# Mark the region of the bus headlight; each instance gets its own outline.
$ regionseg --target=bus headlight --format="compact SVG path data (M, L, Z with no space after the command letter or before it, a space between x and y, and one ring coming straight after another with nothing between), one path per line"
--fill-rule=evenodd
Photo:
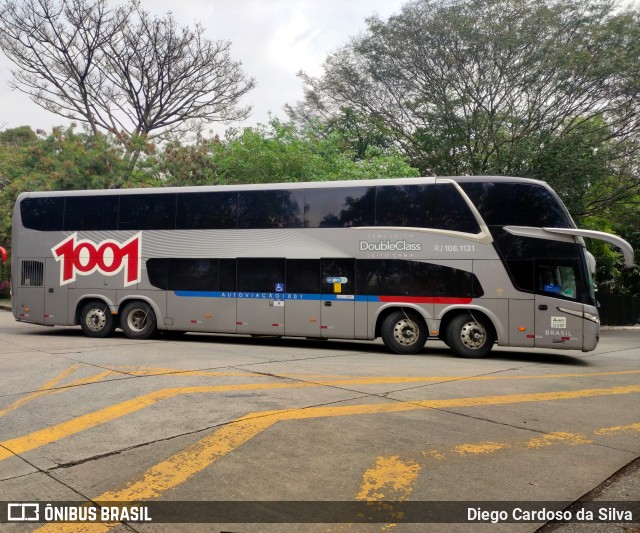
M598 315L596 314L569 309L562 307L557 307L558 311L591 321L599 325L600 321Z
M600 321L598 315L586 312L584 314L584 318L599 325L600 323Z

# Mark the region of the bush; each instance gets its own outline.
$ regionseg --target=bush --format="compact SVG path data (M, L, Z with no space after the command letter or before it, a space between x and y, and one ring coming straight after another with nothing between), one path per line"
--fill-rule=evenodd
M0 299L9 299L10 297L10 291L11 285L9 281L0 281Z

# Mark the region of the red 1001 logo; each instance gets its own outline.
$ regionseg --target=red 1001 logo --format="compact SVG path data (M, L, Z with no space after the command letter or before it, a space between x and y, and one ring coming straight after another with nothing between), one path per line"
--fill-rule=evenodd
M125 242L121 244L116 241L107 239L97 244L85 239L77 240L77 233L74 233L51 249L56 260L61 262L60 277L60 286L76 281L76 275L89 275L96 271L108 276L112 276L124 269L125 273L124 286L128 286L138 283L141 278L141 233L136 234Z

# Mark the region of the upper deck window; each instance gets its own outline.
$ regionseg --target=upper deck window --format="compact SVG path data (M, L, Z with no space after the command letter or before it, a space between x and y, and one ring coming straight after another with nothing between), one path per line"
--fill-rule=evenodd
M178 194L177 203L176 229L235 229L237 221L237 192L191 192Z
M362 226L373 226L375 222L375 187L344 187L307 189L305 199L305 227L314 228L328 228Z
M460 183L461 187L473 202L488 226L502 226L507 225L541 227L556 227L565 228L572 227L569 215L558 198L544 186L535 183L483 182L475 183Z
M111 230L115 228L118 218L119 196L71 196L66 199L63 230L67 231Z
M23 200L20 204L20 209L23 226L27 228L42 231L58 231L62 230L65 198L61 197L53 197L49 198L44 197L40 198L28 198Z
M176 195L172 193L168 194L148 194L122 195L120 199L120 208L118 230L158 230L175 229Z
M480 232L479 226L471 210L454 185L450 183L429 185L387 186L378 187L376 202L376 226L420 227L462 232L475 234Z
M290 228L302 227L303 223L304 191L297 188L297 190L275 190L241 191L238 198L238 220L237 225L238 229L257 229Z

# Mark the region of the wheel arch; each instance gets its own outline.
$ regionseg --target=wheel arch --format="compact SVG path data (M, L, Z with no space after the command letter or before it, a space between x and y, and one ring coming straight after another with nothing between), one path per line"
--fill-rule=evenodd
M109 306L112 315L117 314L117 310L118 306L109 298L103 295L99 294L84 294L76 299L75 307L73 325L80 325L80 314L82 309L88 302L96 300L104 303Z
M447 334L448 328L451 321L457 316L470 313L474 315L481 314L486 318L491 325L496 338L498 345L507 344L507 333L502 323L496 314L487 308L480 306L470 306L454 306L446 308L440 315L439 336L441 338Z
M135 301L142 301L150 305L155 314L156 320L156 329L161 330L168 329L164 322L164 315L161 313L160 308L154 300L146 296L138 295L127 295L122 298L118 303L118 310L128 303Z
M398 310L409 311L413 311L419 314L423 319L429 333L432 329L432 325L429 321L433 319L425 311L422 307L410 304L391 303L378 309L375 321L374 338L377 338L381 336L381 330L382 324L387 316Z

